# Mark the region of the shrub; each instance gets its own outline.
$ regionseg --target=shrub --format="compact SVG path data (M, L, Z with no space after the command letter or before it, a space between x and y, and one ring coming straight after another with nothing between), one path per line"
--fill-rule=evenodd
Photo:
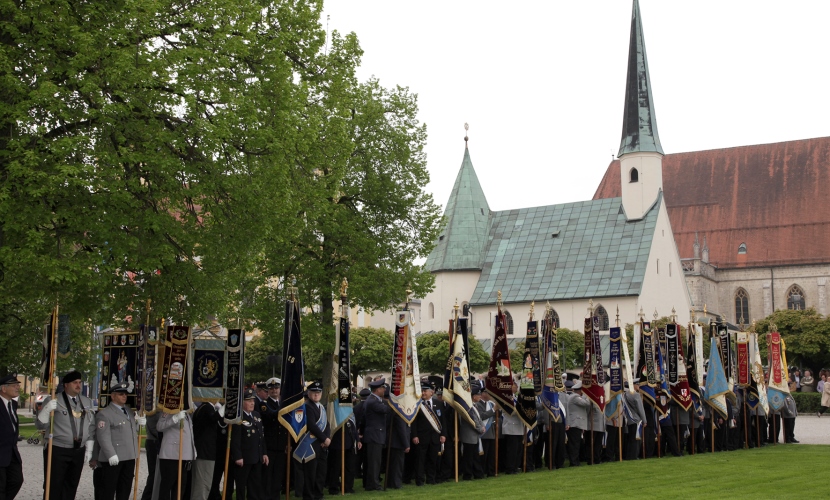
M821 401L821 393L806 393L794 392L792 395L796 403L797 410L799 414L811 414L816 412L819 410Z

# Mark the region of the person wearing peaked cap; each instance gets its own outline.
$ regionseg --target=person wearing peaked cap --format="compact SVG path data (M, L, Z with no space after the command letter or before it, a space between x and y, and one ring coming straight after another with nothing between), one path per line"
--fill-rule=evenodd
M371 391L367 388L364 388L359 391L359 396L363 401L371 395Z
M320 404L323 388L321 380L315 380L307 386L305 406L308 432L301 439L292 455L292 465L297 492L302 491L302 498L312 500L322 500L327 468L327 460L328 448L331 444L330 435L330 428L325 407ZM313 455L303 449L309 444Z
M17 446L19 434L19 422L17 414L17 403L16 399L19 395L20 384L15 373L0 377L0 401L4 407L0 411L0 498L9 499L15 498L23 483L22 459Z
M479 438L486 431L477 407L474 405L481 400L481 389L477 382L472 385L471 392L471 396L473 404L467 412L470 418L474 422L471 424L467 418L459 419L459 435L463 450L460 459L460 466L462 470L462 478L465 480L480 479L484 479L484 472L479 453Z
M268 465L269 461L265 444L261 415L255 409L257 398L253 389L247 388L244 393L242 420L241 424L232 426L230 449L230 460L234 463L229 468L228 475L235 488L237 499L251 499L258 500L263 498L261 486L261 464Z
M573 389L574 383L574 382L570 380L566 380L564 383L564 385L566 389Z
M381 378L370 383L371 394L365 402L364 425L362 442L366 449L366 474L364 480L364 489L370 491L383 489L380 483L380 472L382 457L382 452L386 439L386 414L390 411L390 407L382 400L385 393L385 379Z
M193 426L193 417L186 411L182 410L177 413L172 414L165 412L161 416L157 424L157 432L161 433L162 439L159 446L157 470L159 475L159 499L168 500L177 498L178 474L179 458L181 458L183 470L191 470L197 455ZM203 478L198 485L193 484L191 489L202 490L204 484L209 491L209 480L206 485ZM200 441L204 436L199 436ZM211 472L213 464L211 463Z
M425 378L422 382L421 404L411 426L411 438L415 460L415 478L416 486L420 486L437 483L438 460L441 444L445 442L446 438L441 412L438 408L437 401L433 398L434 392L434 383Z
M93 402L81 393L82 385L82 374L74 370L67 373L62 377L63 391L57 393L54 399L50 396L45 399L35 422L37 429L49 433L51 415L53 418L52 429L52 458L50 478L50 500L75 497L84 465L92 459L96 430ZM44 439L43 462L45 472L48 467L48 439Z
M567 453L571 467L575 467L580 465L579 459L583 436L583 431L589 431L588 417L588 413L591 403L586 396L582 395L582 382L576 379L571 387L568 395L566 411L567 417L567 424L566 431L568 443L567 444Z
M135 470L135 460L140 457L137 447L138 425L146 425L146 417L137 417L127 405L128 385L122 382L110 386L110 403L95 415L96 428L95 437L98 447L97 463L102 466L100 477L101 499L129 500L132 492L132 482Z
M637 438L637 430L639 426L647 426L647 420L646 413L641 396L637 389L638 385L634 384L635 392L624 391L624 401L629 411L627 419L628 427L627 433L625 437L624 456L625 460L636 460L640 451L639 441ZM625 382L626 388L629 388L629 383Z
M284 485L286 457L286 450L288 442L288 432L279 422L278 416L280 408L281 380L275 376L266 381L268 395L265 406L260 408L267 453L269 460L268 466L262 466L262 484L264 495L265 500L278 500L284 489Z

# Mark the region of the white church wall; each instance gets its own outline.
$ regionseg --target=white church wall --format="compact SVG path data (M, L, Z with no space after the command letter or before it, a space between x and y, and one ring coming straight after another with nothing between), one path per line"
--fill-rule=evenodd
M641 219L653 203L657 194L662 188L662 155L658 153L639 152L626 154L620 157L621 167L621 191L625 213L629 219ZM633 168L637 168L638 178L636 182L631 182L630 175Z

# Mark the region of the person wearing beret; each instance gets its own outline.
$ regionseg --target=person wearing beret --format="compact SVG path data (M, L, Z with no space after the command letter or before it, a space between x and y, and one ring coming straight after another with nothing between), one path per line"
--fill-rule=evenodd
M307 421L307 433L302 437L292 455L294 474L298 496L301 491L304 500L322 500L327 468L327 460L328 448L331 444L330 431L326 410L320 403L323 389L322 382L318 380L310 384L306 392L305 410ZM304 453L305 450L314 453Z
M140 452L137 448L138 427L146 425L146 417L137 416L127 405L128 384L121 382L111 386L110 403L95 415L96 429L95 438L98 448L97 462L102 466L100 486L102 499L128 500L131 496L135 469L135 461L139 456Z
M249 388L245 390L244 397L242 421L239 425L233 425L231 436L231 444L230 459L234 465L228 471L235 486L236 500L261 500L263 497L261 489L261 464L269 464L265 443L261 415L255 410L256 398L254 390Z
M10 500L15 498L23 483L22 460L17 446L19 433L19 423L17 415L17 402L14 398L19 396L20 383L14 373L0 378L0 402L4 406L0 411L0 498Z
M386 439L386 416L390 409L389 405L384 402L383 397L385 391L384 378L369 383L371 392L365 402L364 425L362 443L366 450L366 468L364 480L364 490L369 491L379 491L383 489L380 483L380 473L382 458L382 452Z
M46 398L35 422L36 428L49 433L50 415L53 416L52 432L53 436L50 488L49 500L65 500L74 499L85 463L91 460L96 431L94 410L92 400L81 394L82 376L79 371L71 371L62 378L64 390L56 394L54 400L50 396ZM48 439L44 439L44 488L48 456Z

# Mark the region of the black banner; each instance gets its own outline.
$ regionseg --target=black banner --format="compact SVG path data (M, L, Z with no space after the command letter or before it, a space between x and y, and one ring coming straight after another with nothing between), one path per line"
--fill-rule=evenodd
M226 424L236 424L241 422L244 387L244 354L245 338L244 331L240 329L229 329L228 332L226 348L227 354L226 373L225 377L227 382L227 386L225 394L225 408L224 419Z
M102 335L102 364L99 387L99 409L108 405L111 388L115 383L128 383L128 396L127 403L133 408L137 408L136 401L136 384L139 379L138 362L138 332L132 331L106 333Z

